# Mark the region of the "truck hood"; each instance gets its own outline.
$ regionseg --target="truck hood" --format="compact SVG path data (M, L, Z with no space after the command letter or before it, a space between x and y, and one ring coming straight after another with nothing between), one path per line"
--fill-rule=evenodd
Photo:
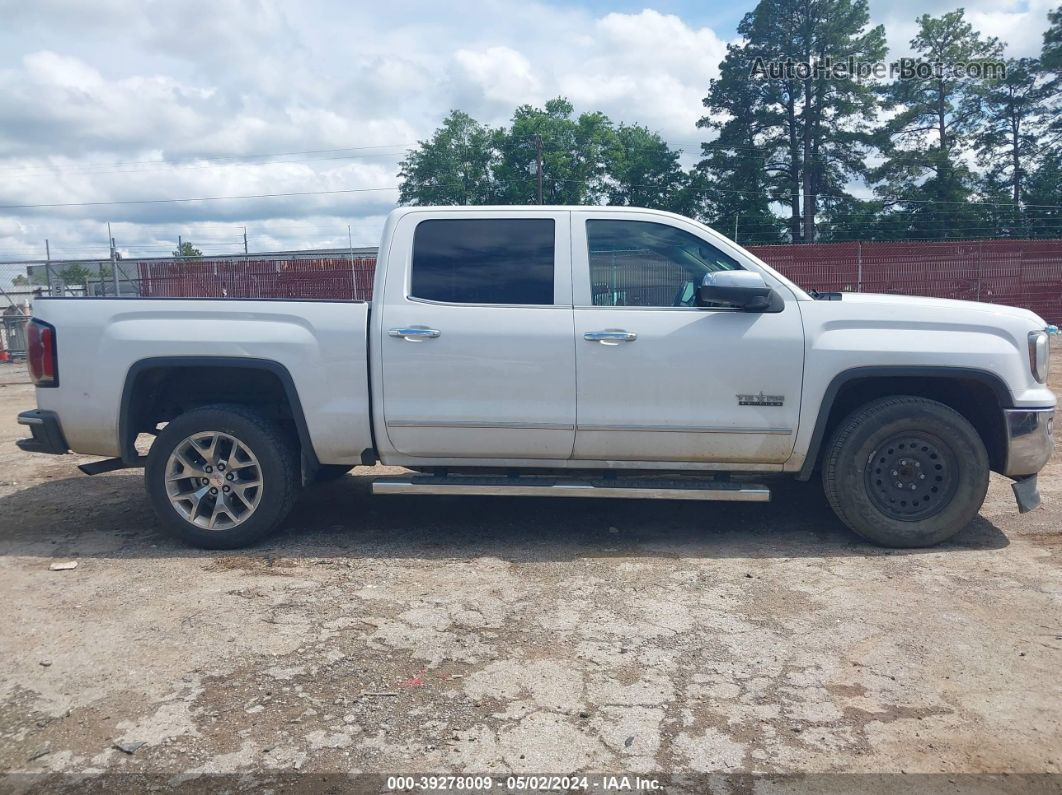
M860 305L860 310L868 315L872 313L884 318L935 320L935 312L942 312L950 319L956 319L957 313L970 313L969 317L980 323L991 322L990 316L1003 324L1021 323L1028 324L1030 330L1044 328L1047 324L1043 319L1030 310L999 304L939 298L890 294L858 293L843 293L842 303ZM876 306L880 312L873 311Z
M837 374L854 368L873 367L957 368L985 373L1003 382L1015 406L1054 406L1055 398L1048 388L1034 379L1029 362L1029 333L1047 327L1043 319L1028 310L1000 305L947 299L857 293L843 294L839 300L799 301L806 339L805 383L829 383Z

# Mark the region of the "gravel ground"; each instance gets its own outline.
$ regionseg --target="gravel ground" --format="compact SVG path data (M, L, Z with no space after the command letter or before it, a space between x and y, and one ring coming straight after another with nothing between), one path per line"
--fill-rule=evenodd
M22 366L0 365L0 604L0 771L57 774L47 786L70 784L73 774L112 772L159 775L168 784L204 781L200 774L299 770L299 774L369 772L818 774L948 774L932 779L956 787L1017 788L1016 778L960 779L963 774L1053 774L1021 785L1058 790L1062 761L1062 597L1062 457L1056 456L1039 480L1045 506L1019 517L1006 479L995 477L980 517L953 541L931 550L895 551L871 547L849 534L831 514L818 485L780 481L770 505L370 496L368 483L385 468L367 469L305 493L283 532L264 545L234 554L189 550L159 533L136 471L86 478L74 468L91 457L30 455L17 451L15 414L35 404ZM43 786L39 780L8 778L8 788ZM50 563L77 561L73 570L51 571Z

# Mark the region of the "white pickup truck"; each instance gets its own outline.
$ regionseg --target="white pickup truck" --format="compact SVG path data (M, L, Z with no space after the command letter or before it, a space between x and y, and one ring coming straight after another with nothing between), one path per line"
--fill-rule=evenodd
M82 467L88 474L144 465L147 492L162 524L186 542L213 549L248 545L279 525L305 485L375 462L410 468L410 475L374 479L375 494L451 494L768 501L767 473L787 473L805 481L818 472L840 521L870 541L897 546L933 545L957 533L977 514L992 470L1012 478L1020 512L1039 504L1036 475L1051 455L1055 397L1046 386L1051 327L1028 310L978 303L865 294L810 295L731 241L699 223L668 213L627 207L409 207L392 211L383 231L372 301L54 298L37 301L29 331L29 360L39 408L18 416L33 436L18 443L26 451L95 454L112 458ZM138 453L138 436L153 436L147 456Z

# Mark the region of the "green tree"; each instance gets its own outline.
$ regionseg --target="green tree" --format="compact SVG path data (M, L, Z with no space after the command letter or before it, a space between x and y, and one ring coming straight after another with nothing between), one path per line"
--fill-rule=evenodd
M547 204L596 204L604 201L689 212L695 204L699 181L682 172L678 155L660 136L639 125L615 125L603 113L587 112L576 116L572 104L564 98L554 98L538 109L527 104L516 109L509 127L491 130L462 112L453 111L428 141L420 142L400 164L400 202L406 204L533 204L538 202L537 159L541 148L543 202Z
M202 251L194 246L190 241L182 241L177 249L172 252L173 257L198 257L202 256Z
M597 204L607 196L606 176L608 172L610 148L614 139L613 125L606 115L596 112L588 112L575 117L573 105L563 97L548 100L541 109L526 105L517 107L510 128L501 135L501 161L496 171L503 202L510 204L532 204L537 202L537 179L536 156L539 139L541 141L543 170L543 204Z
M727 191L767 189L770 200L788 206L788 234L793 241L815 241L819 213L828 208L827 196L846 196L846 184L866 170L865 161L877 99L873 86L852 76L827 71L826 64L853 58L858 61L877 61L884 57L886 49L883 27L870 27L867 0L760 0L737 27L744 43L729 47L719 80L713 81L704 105L725 116L722 125L715 125L708 116L700 125L720 129L719 153L702 164L716 186L747 184L748 188L727 187ZM756 224L764 221L762 198L749 211ZM755 162L766 176L749 183L747 179ZM771 72L771 64L788 64L781 73ZM751 79L761 86L742 86Z
M741 47L729 44L727 55L720 67L720 76L710 83L708 96L701 103L715 114L702 117L697 123L698 128L717 130L716 140L702 144L702 159L697 168L704 182L702 207L699 214L709 225L746 243L780 242L780 221L770 208L772 198L781 194L790 169L789 163L780 155L777 131L772 128L764 97L768 87L765 81L750 81L747 54ZM799 218L793 228L799 232Z
M1043 36L1043 48L1041 58L1043 69L1062 73L1062 4L1059 7L1049 12L1048 17L1049 26Z
M995 37L984 38L965 20L962 8L936 18L925 14L918 18L919 31L909 44L922 61L943 66L931 69L929 74L895 81L888 87L886 107L895 114L881 130L879 139L887 159L873 174L880 196L891 212L901 212L907 235L918 238L962 237L981 228L985 220L982 209L971 204L977 179L962 159L963 153L971 149L974 135L984 120L981 102L984 89L983 80L951 69L952 65L979 63L986 67L1000 60L1003 47Z
M1048 102L1048 114L1051 119L1044 136L1044 146L1056 149L1062 140L1062 6L1048 13L1049 28L1044 34L1044 42L1040 60L1045 79L1049 79L1048 88L1050 95Z
M84 266L76 263L63 268L59 276L65 285L79 285L84 286L90 278L103 278L102 267L95 273ZM107 275L110 276L110 269L107 267Z
M674 150L657 134L642 126L620 124L615 131L606 154L608 178L606 192L608 204L655 208L681 212L689 210L690 193L688 189L690 178L683 170L679 162L679 152Z
M499 157L498 147L500 131L493 131L461 111L453 110L429 140L420 142L400 163L400 203L412 205L471 205L495 203L501 199L492 173L497 166Z
M973 139L980 164L987 168L984 177L986 192L1005 195L1013 205L1008 211L1009 224L1020 227L1022 223L1021 205L1025 179L1041 148L1040 141L1048 110L1047 104L1054 90L1050 81L1043 79L1037 59L1008 59L1005 77L986 84L980 96L982 116L981 124Z
M1024 209L1027 233L1031 237L1056 239L1062 236L1062 151L1055 149L1044 156L1038 165L1028 176L1025 187L1025 204Z

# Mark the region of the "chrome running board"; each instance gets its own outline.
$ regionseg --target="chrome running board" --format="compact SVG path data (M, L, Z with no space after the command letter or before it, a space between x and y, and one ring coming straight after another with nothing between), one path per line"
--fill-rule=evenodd
M771 490L763 485L707 479L624 478L575 479L535 476L465 476L414 475L378 478L372 483L372 493L384 495L398 494L568 497L769 502Z

